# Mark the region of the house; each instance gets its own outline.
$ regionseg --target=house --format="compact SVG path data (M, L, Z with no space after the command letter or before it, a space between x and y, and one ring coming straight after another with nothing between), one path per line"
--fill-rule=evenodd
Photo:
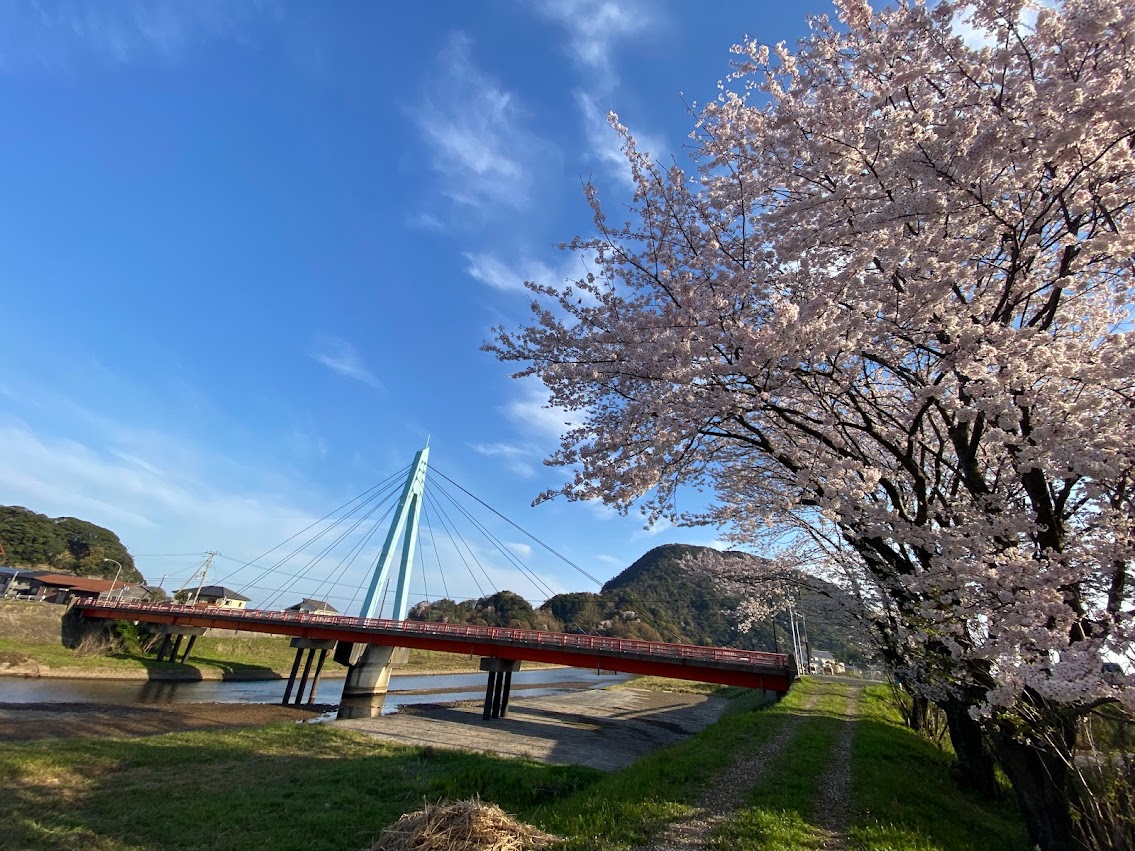
M39 599L33 588L33 581L36 577L48 574L50 571L34 570L24 568L4 566L0 566L0 597L24 599Z
M137 599L136 584L113 580L63 574L41 572L30 580L29 597L51 603L65 604L73 600L104 600Z
M302 613L335 615L339 614L338 610L325 601L304 598L301 602L287 608L285 611Z
M176 594L177 599L191 604L213 606L234 609L244 609L251 599L227 587L211 585L202 587L198 590L185 589Z
M811 654L809 669L812 674L825 674L829 675L845 673L846 669L844 664L836 660L830 652L824 651L816 651Z

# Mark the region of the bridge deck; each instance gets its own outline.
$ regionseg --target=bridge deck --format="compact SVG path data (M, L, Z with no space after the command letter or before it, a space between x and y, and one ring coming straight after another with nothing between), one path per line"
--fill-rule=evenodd
M520 629L259 610L238 610L170 604L96 601L75 603L84 616L196 627L233 629L306 638L403 647L509 659L555 663L574 667L593 668L787 692L792 680L788 657L782 654Z

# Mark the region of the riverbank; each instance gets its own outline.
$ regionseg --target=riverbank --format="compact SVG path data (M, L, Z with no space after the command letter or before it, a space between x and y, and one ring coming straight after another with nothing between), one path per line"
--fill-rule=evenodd
M50 849L98 848L102 851L156 851L168 848L206 848L222 851L262 848L349 851L370 847L384 828L428 801L480 798L566 840L562 849L741 847L801 851L839 847L868 851L909 849L1026 851L1028 844L1012 803L992 803L960 793L951 778L949 755L903 727L886 701L886 690L803 680L777 704L755 706L759 693L735 693L718 718L698 733L679 732L682 707L641 710L624 704L581 708L595 693L560 695L554 701L517 699L509 717L488 722L466 720L466 747L487 747L491 735L530 736L539 729L550 753L507 757L437 744L427 726L424 739L397 741L337 724L278 723L239 729L209 728L136 738L91 737L0 742L0 847ZM677 738L614 772L552 762L581 758L558 743L573 734L599 754L611 749L610 728L633 738L672 732ZM419 724L426 716L407 713L404 720Z
M47 739L132 738L206 730L227 730L284 722L303 722L333 710L333 706L320 705L300 707L265 704L220 704L134 705L83 703L34 703L30 704L0 704L0 742L17 742Z
M287 679L296 654L286 637L249 633L201 636L195 643L192 654L186 663L156 662L151 656L139 651L117 650L96 644L76 649L64 647L61 641L62 606L40 602L0 600L0 677L84 679L88 678L170 682L203 681L246 681ZM479 657L411 649L407 663L394 667L397 674L460 674L479 672ZM328 658L323 673L324 678L344 677L347 669ZM528 669L561 667L542 663L524 663Z

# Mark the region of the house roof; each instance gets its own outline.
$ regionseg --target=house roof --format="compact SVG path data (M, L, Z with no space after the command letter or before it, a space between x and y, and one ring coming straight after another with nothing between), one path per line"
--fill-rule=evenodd
M61 574L44 573L34 578L41 584L53 587L69 588L74 590L95 593L103 593L116 589L125 589L135 584L110 580Z
M835 661L833 654L827 651L814 651L812 654L812 658L825 661Z
M50 571L34 570L24 568L5 566L0 566L0 576L12 576L17 574L22 578L33 578L50 574Z
M287 608L286 611L298 611L306 609L312 611L328 612L338 614L338 610L333 606L325 601L308 598L304 598L301 602Z
M228 588L223 586L210 585L202 587L197 593L197 597L205 597L222 598L240 601L250 601L250 598Z

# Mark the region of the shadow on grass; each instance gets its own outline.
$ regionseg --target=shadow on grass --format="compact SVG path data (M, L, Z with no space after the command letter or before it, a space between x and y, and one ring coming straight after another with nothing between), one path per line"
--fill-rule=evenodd
M385 744L363 736L318 725L276 725L240 732L179 734L136 740L53 742L0 748L0 822L5 825L0 848L248 849L259 848L341 851L370 847L383 828L427 801L480 796L524 817L542 806L587 787L603 776L599 771L573 766L548 766L528 761Z

